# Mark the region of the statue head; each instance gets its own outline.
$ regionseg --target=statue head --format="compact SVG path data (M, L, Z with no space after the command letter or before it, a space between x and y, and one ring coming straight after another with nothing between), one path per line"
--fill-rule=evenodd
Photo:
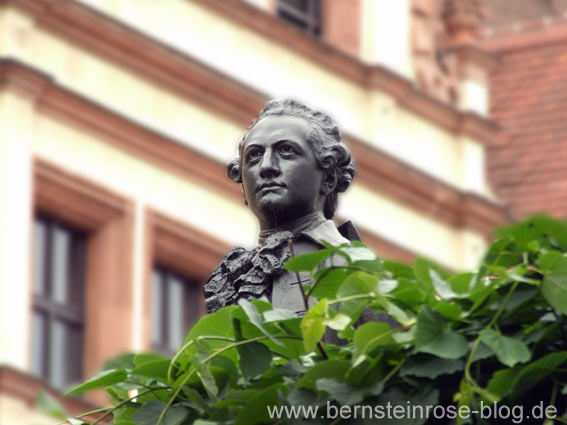
M320 211L329 219L333 217L338 204L338 194L348 188L354 176L355 170L354 163L349 149L342 141L340 131L335 122L326 114L316 111L294 100L270 100L260 112L257 118L247 130L241 139L238 148L239 156L228 163L227 172L230 178L243 185L245 200L259 220L262 230L276 227L309 214Z

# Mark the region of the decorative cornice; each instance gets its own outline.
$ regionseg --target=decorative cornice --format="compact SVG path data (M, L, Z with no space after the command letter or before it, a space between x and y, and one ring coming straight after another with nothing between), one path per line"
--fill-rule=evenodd
M267 96L210 68L185 54L117 21L72 0L11 0L2 0L36 16L38 24L72 41L103 55L181 95L196 100L217 113L221 113L247 125L266 100ZM469 131L461 129L460 123L467 114L437 100L416 88L411 81L381 66L371 66L317 39L308 36L283 23L275 17L240 0L192 0L280 44L311 61L367 89L378 89L396 98L403 107L453 132ZM486 118L479 117L475 121L476 131L472 136L487 143L493 138L498 129L494 123Z
M487 33L484 39L478 42L482 49L493 52L502 53L518 50L524 50L531 49L543 44L545 45L557 43L567 43L567 20L564 16L550 21L543 19L524 23L524 27L508 27L500 29L492 33Z
M109 142L122 149L179 175L196 180L206 187L213 188L237 202L243 201L240 188L226 177L225 165L217 160L195 151L180 142L135 123L79 95L59 86L52 80L24 65L14 61L0 60L0 78L19 82L36 81L42 88L35 100L36 107L41 111L101 135ZM350 147L357 162L357 174L356 181L381 194L456 228L466 227L490 237L493 226L506 222L507 218L502 207L485 199L464 193L422 172L359 140L346 136L346 142ZM470 198L468 209L463 207L463 199Z
M350 55L335 48L320 40L304 34L273 16L240 0L192 0L221 14L227 18L255 31L268 38L303 56L307 59L368 89L378 89L394 97L405 108L453 132L464 132L460 124L471 113L461 112L447 104L440 102L433 97L418 89L411 81L384 67L375 65L369 65ZM478 116L474 120L476 126L481 127L475 133L470 135L476 138L483 136L479 140L489 142L495 137L498 130L497 124L486 118Z

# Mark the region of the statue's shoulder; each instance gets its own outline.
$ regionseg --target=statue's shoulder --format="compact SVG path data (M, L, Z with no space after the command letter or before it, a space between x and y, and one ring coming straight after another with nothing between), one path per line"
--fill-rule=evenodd
M353 224L349 221L341 224L338 228L332 220L326 220L315 226L309 228L302 232L306 236L310 239L319 244L323 241L336 246L343 244L352 242L354 240L360 240L360 236Z

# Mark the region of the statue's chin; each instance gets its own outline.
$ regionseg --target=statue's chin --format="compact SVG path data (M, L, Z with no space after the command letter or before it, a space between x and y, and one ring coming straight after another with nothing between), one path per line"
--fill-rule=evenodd
M275 201L269 202L263 202L261 206L257 215L259 220L262 222L269 224L269 228L277 227L288 220L294 214L288 214L291 212L289 206L285 205Z

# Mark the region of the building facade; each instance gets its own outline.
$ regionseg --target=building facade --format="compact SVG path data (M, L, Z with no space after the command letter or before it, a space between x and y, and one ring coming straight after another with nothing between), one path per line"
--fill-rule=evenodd
M337 220L352 219L361 232L363 240L385 258L409 261L420 255L453 270L475 268L491 237L491 228L508 220L506 207L493 191L487 174L488 150L499 141L500 128L490 117L490 75L498 65L494 53L478 43L480 16L477 1L385 0L1 0L0 5L0 424L57 423L39 412L27 413L40 388L47 388L55 397L68 385L94 374L109 357L127 351L175 351L190 323L205 312L200 286L231 245L254 246L258 226L243 202L241 188L226 177L224 164L235 155L238 140L268 98L293 97L335 117L357 162L357 177L340 201ZM70 411L84 409L86 401L68 400ZM104 403L98 393L90 401Z

